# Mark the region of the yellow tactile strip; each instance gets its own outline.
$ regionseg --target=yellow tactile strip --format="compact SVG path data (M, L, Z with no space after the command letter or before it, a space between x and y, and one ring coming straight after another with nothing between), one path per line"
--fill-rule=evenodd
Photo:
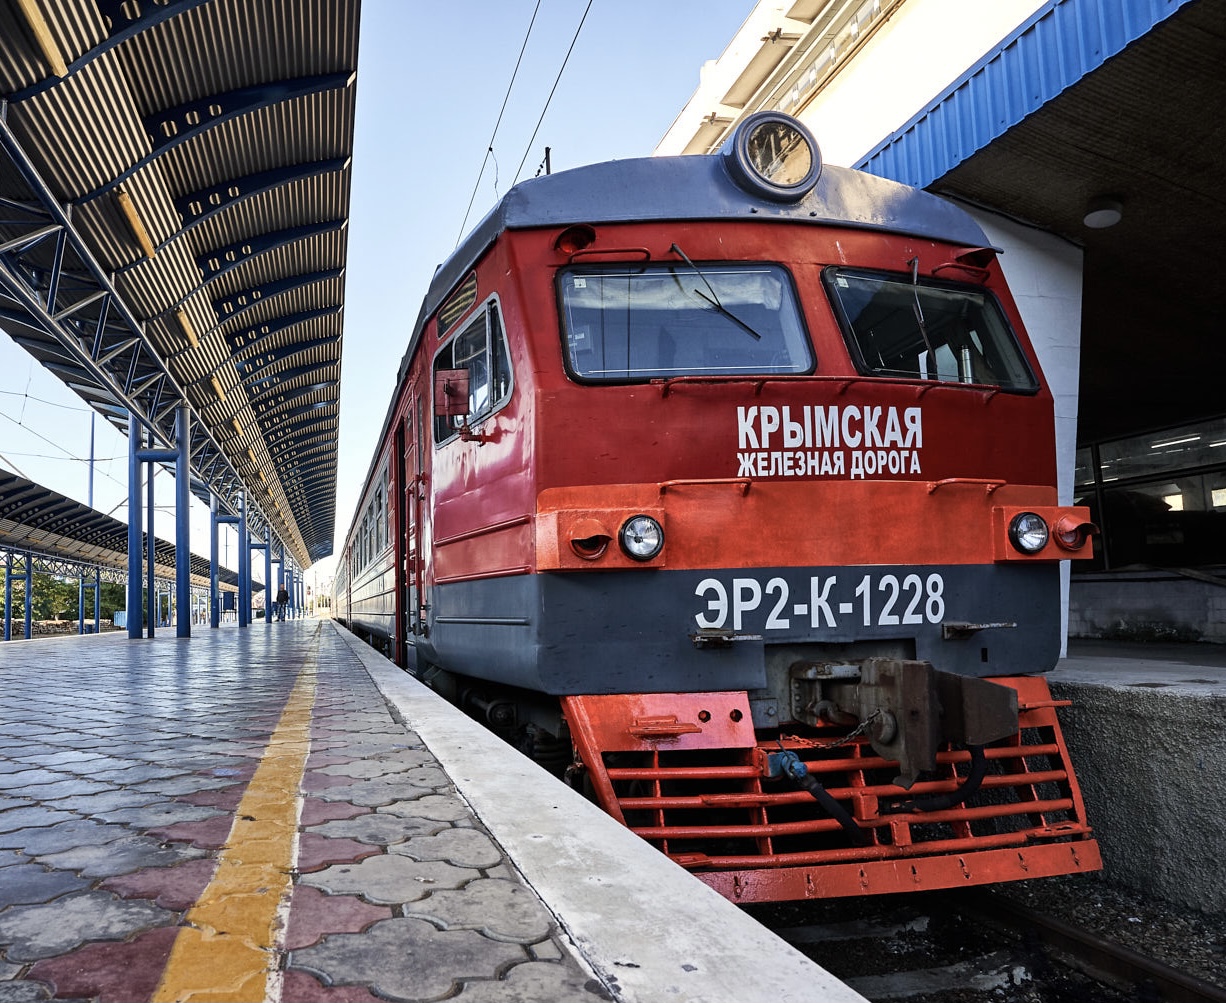
M269 980L279 978L278 939L283 931L284 912L291 890L301 798L300 788L310 743L310 727L316 687L316 660L313 652L305 661L260 762L235 813L234 823L211 882L184 919L159 985L152 997L153 1003L237 1003L278 997Z

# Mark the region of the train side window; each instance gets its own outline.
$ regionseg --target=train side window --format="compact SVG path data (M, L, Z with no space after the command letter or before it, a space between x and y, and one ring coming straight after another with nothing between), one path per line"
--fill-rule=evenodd
M1008 391L1035 392L1039 385L995 296L980 286L920 279L913 283L911 276L828 267L822 276L856 366L865 375L996 386Z
M461 424L474 425L503 406L509 398L512 386L512 376L509 353L497 303L491 300L482 311L439 351L434 360L433 370L466 369L469 375L469 391L468 414L462 418L441 416L435 418L435 441L441 443L450 440L458 434Z

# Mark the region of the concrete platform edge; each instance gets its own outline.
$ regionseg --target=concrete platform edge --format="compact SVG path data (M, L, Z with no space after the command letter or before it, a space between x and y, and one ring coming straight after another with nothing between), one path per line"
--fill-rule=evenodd
M859 995L564 785L504 743L339 625L334 624L384 695L439 760L461 794L553 914L579 954L622 1003L683 1000L687 1003L812 1003L866 1002Z

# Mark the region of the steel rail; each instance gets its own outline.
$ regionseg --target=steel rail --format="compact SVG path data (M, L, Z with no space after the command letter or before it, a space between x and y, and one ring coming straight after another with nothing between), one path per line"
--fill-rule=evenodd
M1159 994L1157 998L1172 1003L1226 1003L1226 989L1204 981L1127 947L1053 917L1039 913L998 894L969 892L957 896L956 908L973 911L1015 929L1035 933L1042 941L1087 965L1094 973L1125 981L1131 986L1148 987Z

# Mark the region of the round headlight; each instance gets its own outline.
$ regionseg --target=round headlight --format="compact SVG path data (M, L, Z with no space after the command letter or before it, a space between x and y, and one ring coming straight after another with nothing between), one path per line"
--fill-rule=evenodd
M776 201L797 202L812 190L820 175L822 164L820 151L811 133L797 120L778 112L757 112L747 117L737 128L723 150L724 161L734 181L748 192Z
M663 529L657 520L647 515L636 515L625 522L620 530L619 539L623 552L632 559L640 561L649 561L660 553L664 543Z
M1049 538L1049 530L1047 524L1040 515L1030 512L1024 512L1012 517L1009 528L1009 540L1016 550L1024 554L1036 554L1045 547Z

